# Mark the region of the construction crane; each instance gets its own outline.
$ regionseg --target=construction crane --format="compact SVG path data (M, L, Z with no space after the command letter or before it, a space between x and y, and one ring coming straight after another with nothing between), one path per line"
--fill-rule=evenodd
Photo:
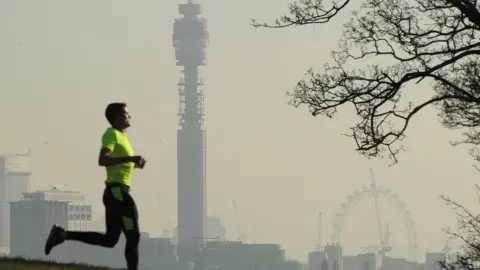
M320 211L318 219L317 238L317 242L315 248L316 251L321 251L323 250L322 243L322 214Z
M247 238L247 237L244 231L241 227L238 213L238 209L235 201L233 201L233 203L234 211L237 223L238 237L238 241L244 242Z
M390 224L386 224L385 229L385 231L383 241L383 247L382 245L381 249L384 253L388 252L392 250L392 248L389 243L390 234L389 225Z
M374 199L375 205L376 214L378 229L379 236L381 244L383 244L383 234L382 230L383 230L381 222L380 213L378 202L378 196L376 188L376 183L374 177L373 171L374 170L370 169L370 175L372 183L372 191Z

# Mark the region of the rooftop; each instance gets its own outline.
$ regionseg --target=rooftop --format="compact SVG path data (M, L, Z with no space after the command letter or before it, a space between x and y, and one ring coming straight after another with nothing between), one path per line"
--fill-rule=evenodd
M52 189L43 191L38 191L22 193L24 200L41 201L85 201L85 195L78 192L67 190L63 190L58 187L60 186L52 186Z

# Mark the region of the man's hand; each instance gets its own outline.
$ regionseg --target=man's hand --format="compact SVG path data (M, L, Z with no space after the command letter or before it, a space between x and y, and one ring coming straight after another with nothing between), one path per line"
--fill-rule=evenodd
M132 160L134 163L136 168L138 168L143 169L146 163L146 160L141 156L134 156L133 155Z

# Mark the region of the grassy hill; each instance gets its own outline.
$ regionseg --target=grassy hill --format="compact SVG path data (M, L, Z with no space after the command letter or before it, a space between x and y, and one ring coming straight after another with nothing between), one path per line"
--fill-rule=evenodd
M50 262L40 261L28 260L17 258L0 258L0 269L3 270L111 270L107 268L102 268L85 265L75 264L61 264Z

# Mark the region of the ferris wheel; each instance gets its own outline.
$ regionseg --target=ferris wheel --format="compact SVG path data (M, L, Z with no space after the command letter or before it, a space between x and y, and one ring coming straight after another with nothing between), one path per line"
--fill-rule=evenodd
M387 202L392 206L402 219L407 233L408 241L408 261L417 262L416 254L417 256L417 250L416 233L413 220L412 220L410 211L406 208L405 203L401 200L397 194L395 194L389 189L375 184L372 177L372 184L369 186L364 186L360 189L356 189L353 194L349 195L345 203L341 204L341 210L336 214L336 218L333 224L331 239L332 243L340 243L340 238L344 223L347 216L355 206L362 200L375 199L377 211L377 219L378 217L378 208L377 199ZM388 243L381 243L386 245L382 248L389 250ZM386 233L388 234L388 224L387 229ZM380 228L380 221L379 226Z

